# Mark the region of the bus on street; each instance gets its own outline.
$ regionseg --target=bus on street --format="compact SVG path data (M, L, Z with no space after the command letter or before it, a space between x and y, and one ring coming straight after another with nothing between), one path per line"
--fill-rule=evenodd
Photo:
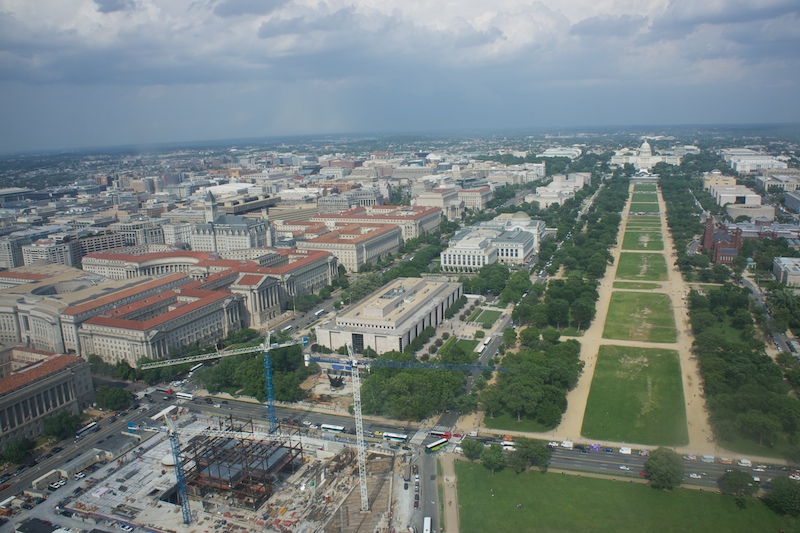
M383 432L383 439L392 442L398 442L405 443L408 439L408 435L404 434L400 434L387 432Z
M447 438L443 438L426 445L426 453L432 453L437 451L441 449L446 446L449 442Z
M321 424L320 428L321 430L336 433L342 433L345 431L345 427L341 426L326 424Z
M182 392L178 392L175 394L176 398L181 399L192 401L194 398L193 394Z
M326 311L323 309L319 310L314 313L315 318L318 318L323 315Z
M432 521L431 517L426 516L425 518L424 516L423 529L423 533L432 533Z
M99 429L97 422L91 422L91 423L78 430L76 433L76 440L82 437Z
M451 437L451 433L446 431L445 431L432 430L428 432L428 436L433 437L450 439Z

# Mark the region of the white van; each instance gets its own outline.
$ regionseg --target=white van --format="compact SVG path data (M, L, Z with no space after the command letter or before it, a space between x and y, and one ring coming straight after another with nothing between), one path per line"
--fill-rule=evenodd
M631 455L632 451L630 447L622 447L618 450L620 454Z
M737 464L740 467L748 468L752 467L752 463L751 460L744 458L740 458Z
M562 441L561 446L563 448L571 450L573 449L573 443L572 441L568 441L564 440L566 441Z

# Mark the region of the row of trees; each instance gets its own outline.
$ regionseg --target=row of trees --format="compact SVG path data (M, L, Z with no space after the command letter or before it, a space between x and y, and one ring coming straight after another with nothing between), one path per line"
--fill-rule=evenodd
M531 325L537 328L544 328L550 326L557 328L562 328L570 325L579 330L587 329L596 315L596 302L599 296L598 289L598 281L591 279L584 279L573 276L565 280L561 279L549 281L546 292L542 285L538 285L515 307L512 316L517 324L524 325ZM541 297L544 290L544 298Z
M496 384L486 387L480 394L480 402L483 408L491 418L504 414L512 416L519 422L526 420L533 420L548 428L556 427L567 407L566 393L575 386L584 364L580 359L580 343L574 339L560 342L556 336L555 342L549 342L543 338L539 339L534 347L523 349L516 353L506 353L502 364L506 371L498 373Z
M361 392L364 414L384 415L403 420L421 420L449 408L455 408L464 412L473 411L476 399L463 395L465 376L463 372L422 368L393 368L373 366L369 373L364 374ZM416 358L412 354L390 351L381 355L377 359L401 362L415 362Z
M748 309L750 301L748 291L728 284L706 296L693 291L689 295L690 319L695 339L693 351L698 356L710 413L710 420L717 438L729 442L739 439L749 440L758 445L771 448L779 444L797 443L800 436L800 402L788 395L789 387L784 381L781 369L766 355L764 342L757 333Z
M612 177L605 182L605 186L597 195L585 218L585 231L580 231L584 223L584 219L572 234L571 239L566 240L555 254L551 267L554 272L560 265L564 265L568 272L580 272L583 277L598 279L603 276L608 265L613 260L609 250L616 242L621 220L620 214L628 198L629 181L625 173L617 169Z
M465 439L461 444L463 454L468 460L473 461L480 459L481 463L493 473L504 466L512 468L518 473L526 471L530 468L535 466L542 472L547 472L549 460L552 450L545 443L525 438L520 438L514 442L515 452L503 454L501 446L496 444L486 447L479 441L471 439Z

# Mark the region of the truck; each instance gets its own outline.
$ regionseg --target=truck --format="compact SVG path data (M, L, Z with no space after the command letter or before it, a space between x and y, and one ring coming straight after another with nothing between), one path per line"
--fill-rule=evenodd
M751 460L744 458L740 458L737 464L739 467L748 468L752 467L752 463Z
M572 450L573 448L573 442L571 441L566 440L561 442L561 447L567 449Z

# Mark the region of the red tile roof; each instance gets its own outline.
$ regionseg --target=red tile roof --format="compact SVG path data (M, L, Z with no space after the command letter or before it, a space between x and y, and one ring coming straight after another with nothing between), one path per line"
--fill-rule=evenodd
M249 274L244 274L236 283L236 285L249 286L258 285L265 277L261 275Z
M56 355L38 364L32 366L22 371L0 379L0 395L8 393L44 378L56 372L61 370L71 364L83 361L80 357L65 355Z
M83 313L104 305L113 303L123 299L140 293L150 289L169 284L181 279L185 278L187 282L192 281L186 275L179 273L175 273L148 282L142 283L130 288L116 291L111 294L82 303L67 307L62 313L64 315L75 315Z
M90 318L84 323L140 331L144 331L155 328L164 323L231 296L230 292L221 290L211 291L195 290L179 289L181 295L193 297L197 299L144 321L140 321L116 317L126 315L145 306L154 303L153 299L166 300L177 298L178 294L175 290L165 292L136 302L107 314ZM119 311L125 311L122 315Z

